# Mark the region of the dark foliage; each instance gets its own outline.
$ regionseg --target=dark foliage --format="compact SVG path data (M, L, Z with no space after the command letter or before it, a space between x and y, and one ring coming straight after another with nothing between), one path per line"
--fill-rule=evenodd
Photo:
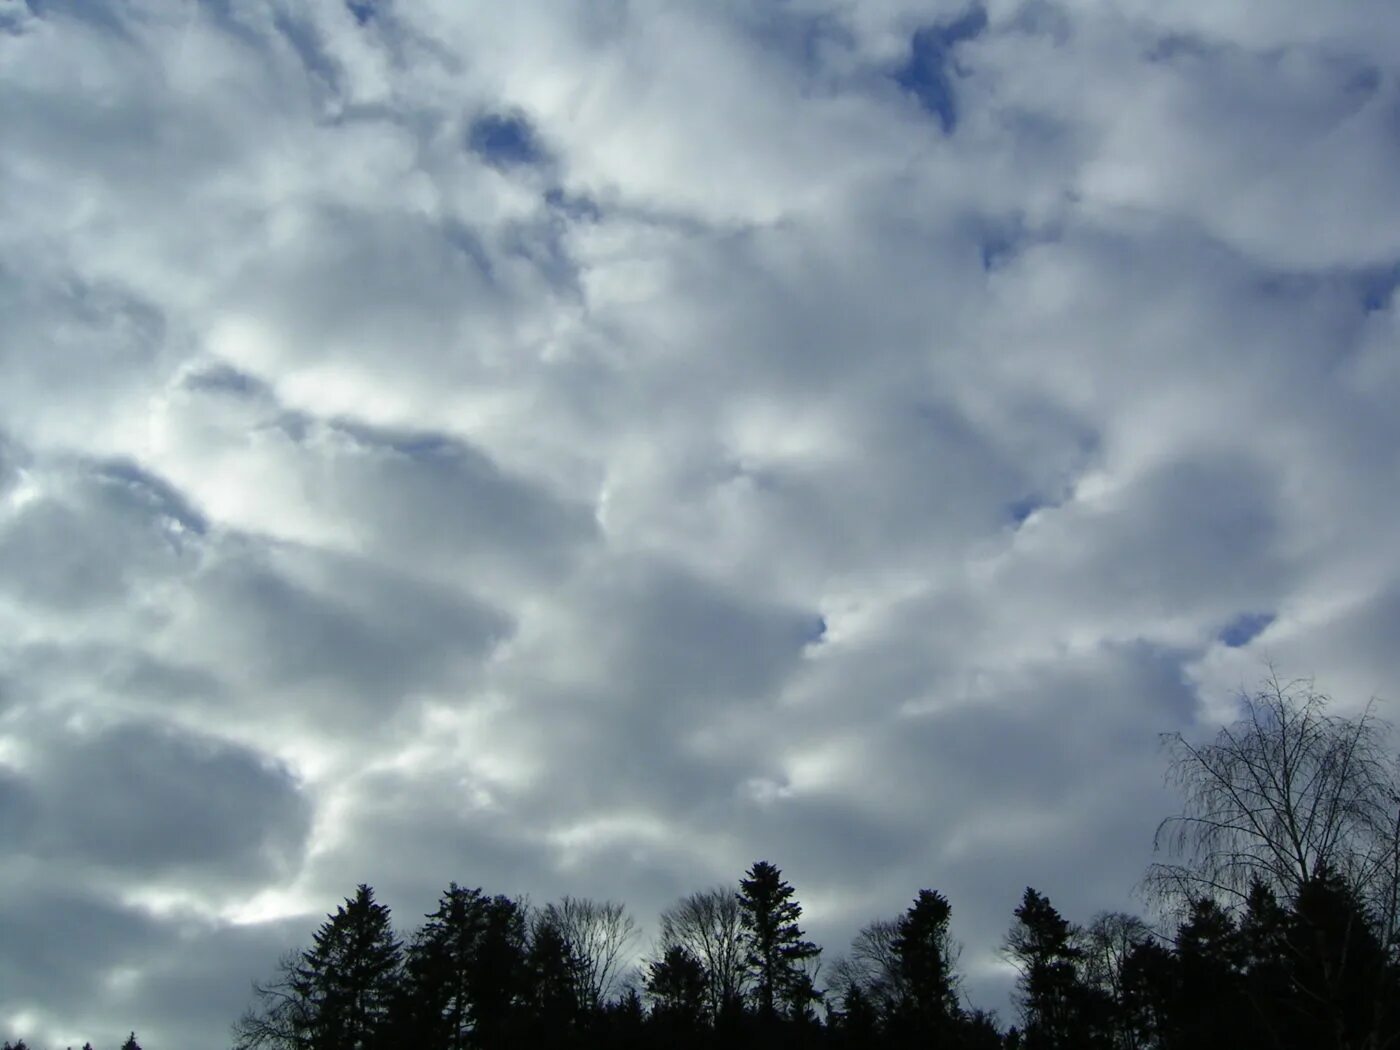
M782 1004L794 1019L804 1019L812 1001L818 997L804 964L818 956L822 949L805 939L798 922L802 910L794 895L794 888L782 879L780 869L765 860L754 864L740 884L738 898L745 937L746 959L754 990L754 999L760 1019L770 1024L775 1018L777 1005Z

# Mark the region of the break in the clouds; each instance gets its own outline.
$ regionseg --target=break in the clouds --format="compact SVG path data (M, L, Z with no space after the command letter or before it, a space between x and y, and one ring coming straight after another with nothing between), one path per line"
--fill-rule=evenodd
M0 1028L48 1043L116 1040L134 1025L149 1045L213 1050L274 960L362 880L411 923L450 880L544 900L566 892L626 899L645 924L669 900L771 858L794 883L828 952L927 885L949 894L975 1000L1005 1008L996 945L1027 882L1075 918L1129 901L1165 812L1157 733L1206 729L1267 657L1357 704L1400 683L1400 295L1400 8L1387 0L1343 4L1117 0L598 4L236 0L0 1L0 900Z

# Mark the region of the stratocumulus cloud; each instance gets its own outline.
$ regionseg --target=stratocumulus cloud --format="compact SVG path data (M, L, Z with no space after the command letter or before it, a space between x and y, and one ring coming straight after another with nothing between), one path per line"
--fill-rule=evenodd
M1400 9L1390 2L1161 5L1140 0L809 0L781 5L129 0L106 5L0 0L0 809L8 846L0 863L0 1022L46 1043L113 1041L135 1024L150 1045L213 1050L268 967L361 880L411 922L450 880L545 900L567 893L625 898L644 923L678 894L737 877L756 856L779 860L829 949L931 885L950 897L974 1000L1005 1007L997 944L1028 881L1074 918L1128 900L1167 809L1156 735L1208 726L1268 657L1357 703L1395 688L1400 617L1400 196Z

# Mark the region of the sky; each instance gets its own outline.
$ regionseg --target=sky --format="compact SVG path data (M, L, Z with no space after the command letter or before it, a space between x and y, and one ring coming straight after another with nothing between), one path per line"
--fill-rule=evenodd
M148 1048L221 1049L256 980L364 881L410 930L450 881L544 901L567 894L624 900L649 934L667 903L771 860L792 883L830 963L864 922L899 914L924 886L950 897L969 1000L1013 1020L999 943L1028 884L1077 922L1136 901L1156 822L1174 811L1159 734L1209 735L1272 660L1284 676L1311 675L1343 712L1400 698L1400 7L1391 0L986 0L512 0L0 0L0 1036L114 1046L134 1027Z

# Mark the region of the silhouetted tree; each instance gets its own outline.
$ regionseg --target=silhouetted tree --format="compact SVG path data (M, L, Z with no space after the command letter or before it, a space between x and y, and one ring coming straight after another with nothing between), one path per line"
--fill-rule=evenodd
M683 946L671 945L661 958L650 963L646 969L645 988L652 1005L652 1015L676 1032L689 1033L699 1028L707 1006L707 976L701 962Z
M1125 958L1122 969L1122 1011L1119 1022L1131 1031L1134 1045L1144 1048L1162 1048L1168 1045L1166 1035L1173 1008L1179 997L1177 960L1170 948L1154 939L1135 944Z
M482 910L482 929L476 946L471 975L474 1005L476 1046L494 1047L512 1026L515 1012L525 996L528 980L527 950L528 942L528 920L523 904L499 893L483 903Z
M902 980L899 957L895 947L899 934L899 920L879 919L866 924L854 937L848 954L839 960L833 968L832 987L843 1000L858 988L867 1006L882 1020L892 1016L902 996Z
M1251 1006L1250 1019L1260 1033L1262 1046L1281 1047L1288 1044L1296 1033L1290 1016L1297 1008L1292 991L1293 973L1289 940L1289 913L1278 901L1272 889L1256 880L1249 891L1243 912L1238 923L1239 948L1244 976L1244 991Z
M598 1021L595 1045L610 1050L642 1050L651 1046L646 1027L646 1016L640 995L636 987L629 985L621 995L605 1006Z
M769 862L759 861L754 864L741 881L737 899L741 909L741 920L745 933L746 961L752 980L760 1016L769 1021L775 1016L775 1003L782 1002L795 1012L807 1008L813 994L810 978L803 969L804 962L817 956L821 949L805 939L798 922L802 909L794 897L794 888L782 879L780 870Z
M1375 1047L1400 1038L1395 967L1347 881L1324 869L1302 887L1289 917L1288 932L1293 979L1291 986L1302 1016L1299 1020L1315 1045L1330 1045L1345 1050Z
M898 922L893 946L899 982L898 1011L900 1026L918 1041L945 1041L950 1038L960 1014L957 998L957 979L954 966L959 950L949 932L951 908L946 896L924 888Z
M142 1050L133 1031L122 1045L121 1050Z
M1139 946L1153 939L1149 927L1141 918L1120 912L1102 912L1094 918L1081 937L1084 982L1097 997L1099 1007L1107 1013L1103 1023L1110 1029L1111 1044L1119 1050L1137 1050L1143 1041L1139 1026L1132 1018L1126 994L1124 972L1128 960Z
M1175 938L1176 992L1167 1020L1168 1046L1198 1050L1222 1050L1248 1045L1250 1020L1243 979L1243 944L1233 917L1214 900L1204 896L1191 902L1186 920L1179 927Z
M959 1036L954 1044L965 1050L1002 1050L1003 1040L995 1014L978 1009L962 1016L959 1023Z
M742 912L734 890L722 886L685 896L660 914L659 944L663 953L673 947L682 947L700 962L706 974L707 1013L712 1023L718 1022L727 1010L732 1012L741 1003L746 988L747 972Z
M254 986L259 1002L235 1027L236 1047L308 1050L369 1050L380 1045L388 1025L401 959L401 946L392 931L388 909L374 901L372 888L363 884L317 931L311 948L284 961L282 975L268 986Z
M557 1042L571 1038L580 1020L580 994L575 980L576 969L567 940L546 913L536 915L531 925L530 940L526 958L526 1026L536 1040L552 1039Z
M558 902L545 906L542 919L556 930L567 946L574 987L581 1012L597 1011L614 993L624 955L637 936L636 924L622 904L565 896Z
M1207 895L1243 904L1253 884L1262 883L1288 905L1325 870L1348 885L1357 899L1384 913L1387 933L1395 929L1397 888L1397 820L1400 816L1400 789L1383 740L1383 727L1368 710L1355 719L1328 715L1329 699L1306 681L1282 682L1272 673L1258 692L1241 697L1242 719L1221 730L1212 744L1194 744L1177 732L1164 738L1171 759L1169 778L1185 792L1185 812L1160 824L1155 844L1171 858L1150 869L1147 884L1165 899L1181 903Z
M1079 967L1083 953L1075 942L1075 929L1054 908L1046 897L1028 886L1015 913L1016 921L1009 931L1005 943L1006 954L1021 973L1017 983L1023 1022L1021 1034L1026 1050L1080 1050L1093 1044L1092 1030L1085 1013L1085 987L1080 978Z
M518 997L524 962L524 925L517 906L507 898L487 898L479 889L465 889L453 883L440 899L437 911L430 913L405 952L403 976L395 1006L394 1039L400 1045L456 1050L480 1044L500 1029Z
M846 986L841 996L841 1008L831 1012L831 1024L837 1034L836 1045L854 1050L878 1045L882 1017L861 983L853 982Z
M316 1002L302 994L295 981L300 961L300 952L290 952L283 955L278 963L276 976L266 983L254 982L253 987L254 1003L233 1026L234 1050L303 1050L310 1046L311 1033L317 1006Z

